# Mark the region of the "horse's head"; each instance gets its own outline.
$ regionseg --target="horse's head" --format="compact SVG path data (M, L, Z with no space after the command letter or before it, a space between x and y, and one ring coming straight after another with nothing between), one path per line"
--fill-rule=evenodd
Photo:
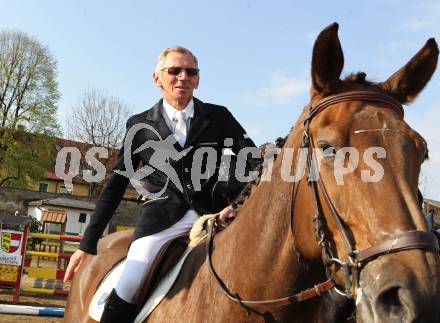
M337 32L338 24L332 24L320 33L314 46L312 62L312 83L310 104L304 111L286 145L307 147L311 164L318 159L320 163L320 179L308 185L304 181L299 185L297 194L305 194L310 198L296 200L295 209L307 210L308 217L295 213L295 235L299 252L310 259L321 259L321 251L325 254L324 259L335 258L330 261L329 271L343 291L345 289L355 297L358 320L364 322L425 322L438 320L440 316L440 262L433 236L426 232L428 228L418 201L418 181L421 164L427 157L426 141L404 121L401 105L411 102L426 85L435 70L439 51L434 39L428 40L424 47L405 65L384 82L376 84L365 81L365 73L354 74L344 80L340 79L344 59ZM313 244L300 242L309 239L311 232L317 230L323 241L320 248ZM309 188L315 189L317 197L315 202ZM322 218L313 214L322 207ZM300 233L299 228L308 228Z

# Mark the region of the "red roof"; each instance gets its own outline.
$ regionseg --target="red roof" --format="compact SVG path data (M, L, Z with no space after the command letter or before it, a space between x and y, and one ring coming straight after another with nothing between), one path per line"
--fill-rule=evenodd
M46 170L45 173L45 178L51 180L58 180L62 181L62 179L58 178L55 174L55 173L49 170Z

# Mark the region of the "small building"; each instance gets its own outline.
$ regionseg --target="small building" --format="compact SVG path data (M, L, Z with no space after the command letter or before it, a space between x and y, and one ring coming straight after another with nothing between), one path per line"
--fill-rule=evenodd
M45 172L43 180L30 183L29 189L35 190L41 192L65 194L82 197L98 197L107 180L104 180L99 183L89 183L83 178L86 173L93 174L94 170L85 160L85 156L88 150L95 147L94 145L67 139L57 138L52 150L52 161L48 168ZM58 153L64 148L75 148L81 155L78 172L72 179L71 185L66 185L63 179L59 178L56 174L55 169ZM108 158L100 158L99 161L105 168L107 177L110 173L117 160L119 150L114 148L106 148L108 152ZM136 200L138 194L132 185L130 184L124 194L124 198ZM74 162L67 158L63 169L65 173Z
M65 214L65 218L57 222L52 219L48 226L48 233L54 233L59 234L63 231L61 226L65 224L65 234L70 235L78 235L82 236L89 222L96 204L88 201L72 199L65 197L58 197L56 198L32 201L28 203L28 210L27 214L42 222L44 219L47 223L47 217L51 217L63 214ZM108 227L104 230L104 235L108 234Z

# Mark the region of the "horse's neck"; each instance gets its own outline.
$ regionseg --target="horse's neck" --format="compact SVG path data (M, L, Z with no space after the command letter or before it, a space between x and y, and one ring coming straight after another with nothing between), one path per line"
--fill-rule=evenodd
M325 273L322 266L304 258L297 249L298 240L293 235L291 225L291 212L294 183L285 181L281 177L282 155L274 162L271 181L262 181L245 204L231 226L217 236L214 242L213 261L214 268L230 291L242 299L255 301L266 300L289 296L325 280ZM345 298L339 299L333 295L326 294L313 302L306 302L293 307L285 306L281 307L275 306L267 309L274 314L280 322L291 321L292 316L299 321L320 322L324 316L326 322L340 322L346 313L350 313L351 303L346 307L347 303ZM306 212L310 214L311 196L307 184L299 186L295 202L295 216L304 216ZM304 219L303 224L294 228L294 233L301 229L310 233L305 242L315 243L313 233L313 226L303 225L309 222ZM286 147L298 147L300 135L293 133L286 143ZM292 160L296 159L295 152ZM293 137L297 139L295 145Z
M301 278L301 274L304 270L299 262L299 255L295 250L290 224L290 214L292 183L281 180L280 171L280 160L277 160L273 168L272 180L267 182L261 182L241 210L238 216L232 225L216 238L213 258L214 264L220 275L225 278L225 283L230 287L231 291L237 292L242 298L263 299L278 297L290 294L297 284L297 280Z

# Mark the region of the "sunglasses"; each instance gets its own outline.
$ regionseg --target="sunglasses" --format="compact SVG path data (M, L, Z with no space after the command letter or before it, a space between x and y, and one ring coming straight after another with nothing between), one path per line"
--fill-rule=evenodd
M183 69L187 75L193 77L198 75L200 70L197 68L193 68L175 67L167 67L160 70L163 71L167 70L168 74L171 75L176 76L182 73Z

